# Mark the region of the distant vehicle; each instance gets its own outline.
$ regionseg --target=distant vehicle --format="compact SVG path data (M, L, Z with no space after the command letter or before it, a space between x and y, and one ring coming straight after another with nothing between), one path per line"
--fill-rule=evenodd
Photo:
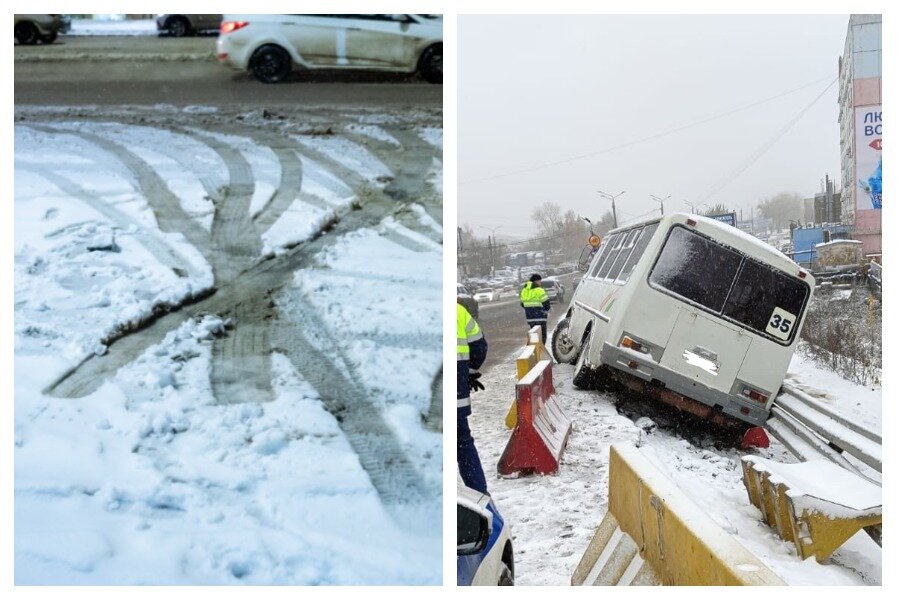
M156 24L158 32L174 37L180 37L197 34L204 31L212 31L220 29L223 17L223 14L158 14L156 18Z
M736 228L698 215L674 214L611 231L606 237L572 299L571 307L552 333L551 349L557 361L575 363L574 386L587 389L617 382L721 425L764 425L793 354L815 284L813 276L778 251Z
M481 302L493 302L499 300L500 294L499 290L487 288L482 289L477 289L473 297L476 301Z
M551 303L556 302L561 304L565 302L565 288L560 281L553 277L542 278L541 285L544 288Z
M225 15L217 42L217 57L222 64L239 70L248 70L259 80L268 84L284 81L295 67L303 69L353 69L418 73L430 83L442 83L442 18L438 15L404 14L325 14L269 15Z
M65 34L70 30L71 20L68 15L54 14L14 14L14 37L21 45L33 45L39 42L47 44L53 43L57 38L59 34Z
M473 317L477 319L479 311L479 305L477 300L473 296L466 286L460 283L457 283L457 301L464 306Z
M509 527L498 511L491 497L466 487L458 480L457 498L457 585L514 585L514 564L512 540Z

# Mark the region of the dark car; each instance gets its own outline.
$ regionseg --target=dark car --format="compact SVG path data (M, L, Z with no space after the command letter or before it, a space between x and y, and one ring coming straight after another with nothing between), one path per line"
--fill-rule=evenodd
M218 31L223 19L223 14L159 14L156 19L157 30L162 34L174 37L180 37L197 34L206 31Z
M39 42L49 44L55 41L59 34L68 32L71 25L71 20L68 15L54 14L14 14L14 37L19 44L28 45L33 45Z

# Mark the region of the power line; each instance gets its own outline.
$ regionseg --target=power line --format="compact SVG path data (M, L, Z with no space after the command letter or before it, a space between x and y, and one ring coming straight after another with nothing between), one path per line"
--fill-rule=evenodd
M732 182L749 168L764 155L785 135L793 128L796 124L825 94L837 81L836 76L815 98L798 113L788 121L788 122L776 135L766 142L733 171L729 173L711 187L709 191L701 199L701 203L705 202Z
M696 126L702 125L775 100L827 80L829 77L821 78L803 85L770 97L757 101L693 122L651 135L603 149L543 163L537 165L459 182L459 185L466 185L494 180L544 169L626 148L635 145L677 133Z

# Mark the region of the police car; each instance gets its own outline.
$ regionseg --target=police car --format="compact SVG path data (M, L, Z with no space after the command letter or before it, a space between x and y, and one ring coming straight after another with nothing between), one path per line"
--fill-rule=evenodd
M491 497L465 486L462 482L458 480L457 493L457 585L514 585L514 573L513 550L509 528L497 509Z

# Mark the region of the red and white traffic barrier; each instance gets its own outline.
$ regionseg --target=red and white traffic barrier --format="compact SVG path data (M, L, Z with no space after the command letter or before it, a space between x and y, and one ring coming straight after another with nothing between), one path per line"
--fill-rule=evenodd
M510 438L498 464L498 472L503 475L510 475L515 473L530 474L552 474L558 471L560 458L566 445L571 429L571 421L556 401L553 395L552 364L551 360L541 360L516 385L516 399L517 421Z

